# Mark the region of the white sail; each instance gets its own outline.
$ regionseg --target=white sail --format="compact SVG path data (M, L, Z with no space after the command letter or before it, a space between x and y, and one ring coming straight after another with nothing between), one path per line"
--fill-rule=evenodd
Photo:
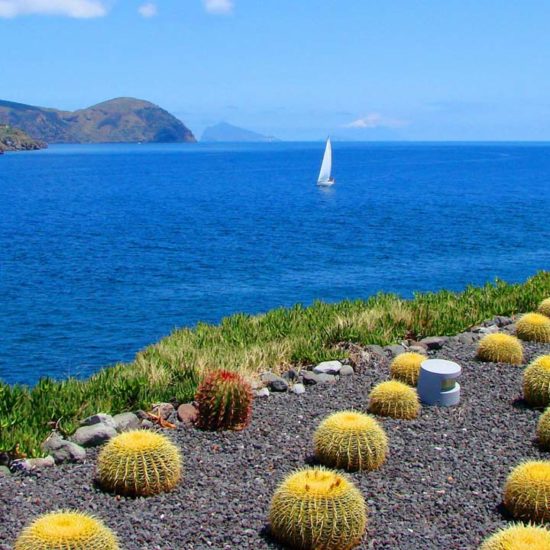
M332 167L332 148L330 138L328 138L319 176L318 180L318 184L330 185L334 182L331 177Z

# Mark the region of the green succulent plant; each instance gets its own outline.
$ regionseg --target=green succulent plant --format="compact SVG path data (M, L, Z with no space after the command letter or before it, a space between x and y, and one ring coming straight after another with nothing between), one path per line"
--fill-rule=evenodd
M199 386L195 399L197 403L198 411L197 426L201 429L214 431L219 430L242 430L249 424L251 417L253 396L250 384L238 373L222 370L210 372Z
M411 352L403 353L395 357L390 366L390 376L394 379L415 387L417 384L419 376L421 364L427 359L427 356L419 353Z
M527 313L519 319L516 325L516 333L519 338L526 341L531 341L545 343L550 343L550 318L539 313Z
M533 407L547 407L550 403L550 355L545 355L535 359L525 370L523 376L523 392L525 400Z
M106 490L117 494L133 496L148 496L172 490L180 482L182 475L182 459L179 449L164 435L144 430L136 430L123 433L110 440L103 448L99 455L97 465L97 476L99 484Z
M23 530L16 541L15 550L118 550L119 546L116 537L113 532L109 529L99 520L90 515L74 511L59 511L46 514L37 519Z
M539 446L544 450L550 450L550 407L540 416L537 427L537 438Z
M543 526L527 525L519 523L510 526L497 532L486 539L478 550L550 550L550 531Z
M420 412L420 405L418 395L416 390L405 384L395 380L391 380L376 385L372 390L369 396L368 410L373 414L395 418L408 420L416 418Z
M364 414L349 410L332 414L322 421L315 433L314 437L315 455L318 460L329 467L342 468L350 471L363 470L373 470L379 468L385 461L388 450L388 440L384 430L376 419Z
M367 518L367 507L363 497L359 491L347 477L336 472L320 467L298 471L288 476L276 490L272 499L269 517L273 536L290 547L305 550L350 550L359 544L366 530Z
M550 297L545 299L539 304L538 310L538 313L550 318Z
M527 461L515 467L508 477L505 485L503 502L513 517L519 520L528 521L539 523L550 521L550 461Z
M476 356L481 361L500 363L506 363L514 365L520 365L523 361L523 347L521 341L517 338L511 335L499 333L485 335L479 343Z

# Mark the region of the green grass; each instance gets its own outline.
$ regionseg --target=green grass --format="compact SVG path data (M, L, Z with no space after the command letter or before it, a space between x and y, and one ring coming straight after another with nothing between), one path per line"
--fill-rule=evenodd
M409 333L419 338L430 335L453 335L495 315L507 315L534 310L542 299L550 296L550 272L541 272L524 283L511 285L500 281L480 287L469 287L461 294L445 291L415 295L413 300L404 300L395 295L379 294L367 300L344 301L336 304L317 302L309 307L297 306L273 310L263 315L254 316L239 314L226 318L217 326L200 324L193 328L179 330L138 354L134 362L104 369L87 380L70 379L60 382L44 379L32 388L0 384L0 451L12 451L18 444L19 450L32 456L40 455L40 445L54 425L67 434L72 433L82 417L98 412L114 413L150 407L151 403L176 399L183 401L192 400L201 372L208 369L221 367L252 375L266 369L279 370L292 365L306 364L341 357L344 353L337 344L341 342L384 345L400 341Z

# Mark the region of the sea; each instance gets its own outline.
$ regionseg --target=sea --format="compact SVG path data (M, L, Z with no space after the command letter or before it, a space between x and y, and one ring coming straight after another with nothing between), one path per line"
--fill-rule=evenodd
M202 322L216 323L233 312L260 313L276 307L368 297L383 290L409 297L415 292L462 289L499 278L511 282L521 282L541 269L550 269L550 143L334 143L334 187L321 189L315 185L325 143L278 143L258 144L55 145L46 150L0 155L0 379L8 383L34 384L40 377L86 376L112 363L132 360L137 352L178 328Z

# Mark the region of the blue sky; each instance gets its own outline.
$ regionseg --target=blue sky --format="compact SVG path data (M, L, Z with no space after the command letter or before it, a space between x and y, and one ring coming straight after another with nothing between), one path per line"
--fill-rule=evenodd
M199 137L204 126L223 120L285 139L319 139L329 134L351 139L462 140L550 140L550 1L546 0L384 0L83 0L0 0L0 35L4 50L0 60L0 98L73 110L117 96L132 96L150 100L178 115Z

